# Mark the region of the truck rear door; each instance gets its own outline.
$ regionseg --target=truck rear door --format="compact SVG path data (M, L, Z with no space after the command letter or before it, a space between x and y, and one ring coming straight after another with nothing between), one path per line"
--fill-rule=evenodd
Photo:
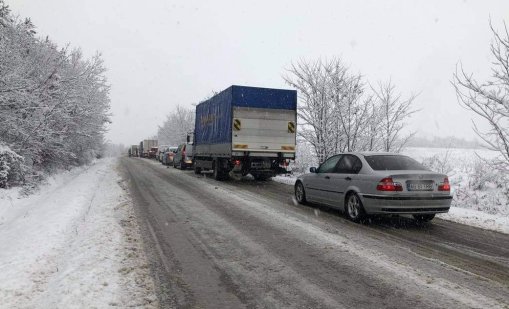
M294 158L295 154L296 134L296 110L273 109L242 107L233 107L232 135L232 149L234 152L247 151L254 155L258 154L263 155L271 154L275 157L280 151L285 157Z

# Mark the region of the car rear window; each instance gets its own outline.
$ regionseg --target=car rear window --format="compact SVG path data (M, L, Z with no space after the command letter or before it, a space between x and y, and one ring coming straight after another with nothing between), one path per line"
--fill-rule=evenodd
M373 170L429 170L418 162L410 157L398 155L377 155L375 156L365 156L365 158L368 163Z

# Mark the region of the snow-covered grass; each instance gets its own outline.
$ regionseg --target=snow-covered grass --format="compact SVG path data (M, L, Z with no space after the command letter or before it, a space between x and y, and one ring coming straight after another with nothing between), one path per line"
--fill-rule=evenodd
M509 216L497 215L493 215L480 211L468 209L457 207L451 207L448 213L444 214L439 214L438 217L442 219L455 222L490 230L501 232L509 235Z
M103 159L90 166L80 168L54 176L35 194L26 198L18 198L19 189L0 191L0 308L85 308L115 306L126 307L130 306L147 307L157 307L153 283L150 277L130 199L122 186L121 179L115 169L116 159Z
M454 197L450 213L438 216L443 219L506 233L509 233L509 175L492 168L485 162L493 159L497 156L496 152L484 149L457 149L408 147L402 153L423 163L435 171L447 174L451 183L451 193ZM272 178L274 181L290 185L294 185L298 175L280 175Z
M454 197L452 206L480 211L488 214L509 217L509 178L507 174L490 166L488 163L496 157L497 153L493 151L482 149L455 149L433 148L408 148L403 153L423 162L432 170L447 174L451 183L451 193Z

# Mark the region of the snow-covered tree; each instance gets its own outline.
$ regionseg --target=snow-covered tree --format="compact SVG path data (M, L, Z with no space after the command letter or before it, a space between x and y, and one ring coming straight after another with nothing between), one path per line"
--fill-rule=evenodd
M490 21L490 27L493 34L493 39L490 47L492 59L492 76L486 81L479 81L471 74L465 72L461 65L454 75L453 82L459 102L465 107L481 117L488 123L489 127L488 131L481 131L474 121L474 130L481 139L486 143L488 148L498 152L502 158L498 164L503 169L509 169L509 33L505 22L503 31L496 31Z
M334 58L330 60L319 60L312 62L302 61L292 64L283 77L287 84L297 89L299 97L298 110L299 126L298 135L311 144L315 150L319 162L323 162L327 158L336 153L351 151L375 151L383 149L387 151L399 151L409 137L401 137L401 133L405 125L405 121L414 111L410 109L414 97L404 100L394 93L394 86L390 83L374 93L368 92L361 74L352 74L339 58Z
M292 64L288 70L288 74L283 77L287 84L297 89L299 98L298 108L299 126L298 134L312 145L316 152L319 162L323 162L328 157L334 153L335 149L331 142L332 133L336 131L334 115L334 104L329 95L330 76L329 72L333 69L333 64L326 61L320 60L313 62L300 61ZM341 68L337 67L336 74L346 73L346 68L338 72Z
M194 109L183 107L178 104L173 111L167 115L167 117L162 126L159 126L157 137L160 145L172 145L176 146L180 144L185 142L188 134L194 132L194 122L195 114Z
M374 118L376 117L379 125L377 130L381 143L381 150L388 152L399 152L416 132L409 133L405 136L401 136L406 125L406 120L417 111L411 107L416 96L412 95L407 98L402 98L401 93L396 93L394 84L390 80L385 83L379 82L377 87L371 87L377 101L375 105L378 111L373 111Z
M11 183L17 183L23 180L24 175L23 166L23 158L13 151L8 147L4 145L0 144L0 188L5 188Z
M23 156L28 179L31 171L48 171L56 167L66 167L83 164L97 156L103 150L103 141L104 125L109 122L109 87L105 78L105 69L101 56L97 55L90 59L84 59L79 49L59 48L47 38L42 39L36 37L35 27L29 19L21 20L12 17L4 1L0 1L0 141L17 154Z
M323 162L328 157L339 152L358 150L361 146L365 123L364 119L369 117L368 112L369 100L364 95L364 85L360 75L350 73L348 69L338 57L330 60L319 60L312 62L302 61L292 64L284 78L288 85L297 89L299 97L298 113L299 121L299 135L311 144L316 152L319 162Z

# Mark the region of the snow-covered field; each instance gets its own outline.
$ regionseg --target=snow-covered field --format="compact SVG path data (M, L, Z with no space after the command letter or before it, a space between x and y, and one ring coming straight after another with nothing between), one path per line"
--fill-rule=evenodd
M81 168L55 176L35 194L27 198L17 199L17 190L0 190L0 308L101 308L109 306L150 308L158 306L154 288L140 239L139 230L133 212L131 202L116 171L116 159L102 159L87 167Z
M499 171L495 171L482 161L495 158L498 153L484 149L453 149L408 147L403 153L427 165L433 170L447 174L450 180L452 188L451 192L454 197L450 213L438 215L441 219L462 223L509 234L509 181L508 176ZM295 183L296 175L282 175L273 178L274 181L290 185Z

